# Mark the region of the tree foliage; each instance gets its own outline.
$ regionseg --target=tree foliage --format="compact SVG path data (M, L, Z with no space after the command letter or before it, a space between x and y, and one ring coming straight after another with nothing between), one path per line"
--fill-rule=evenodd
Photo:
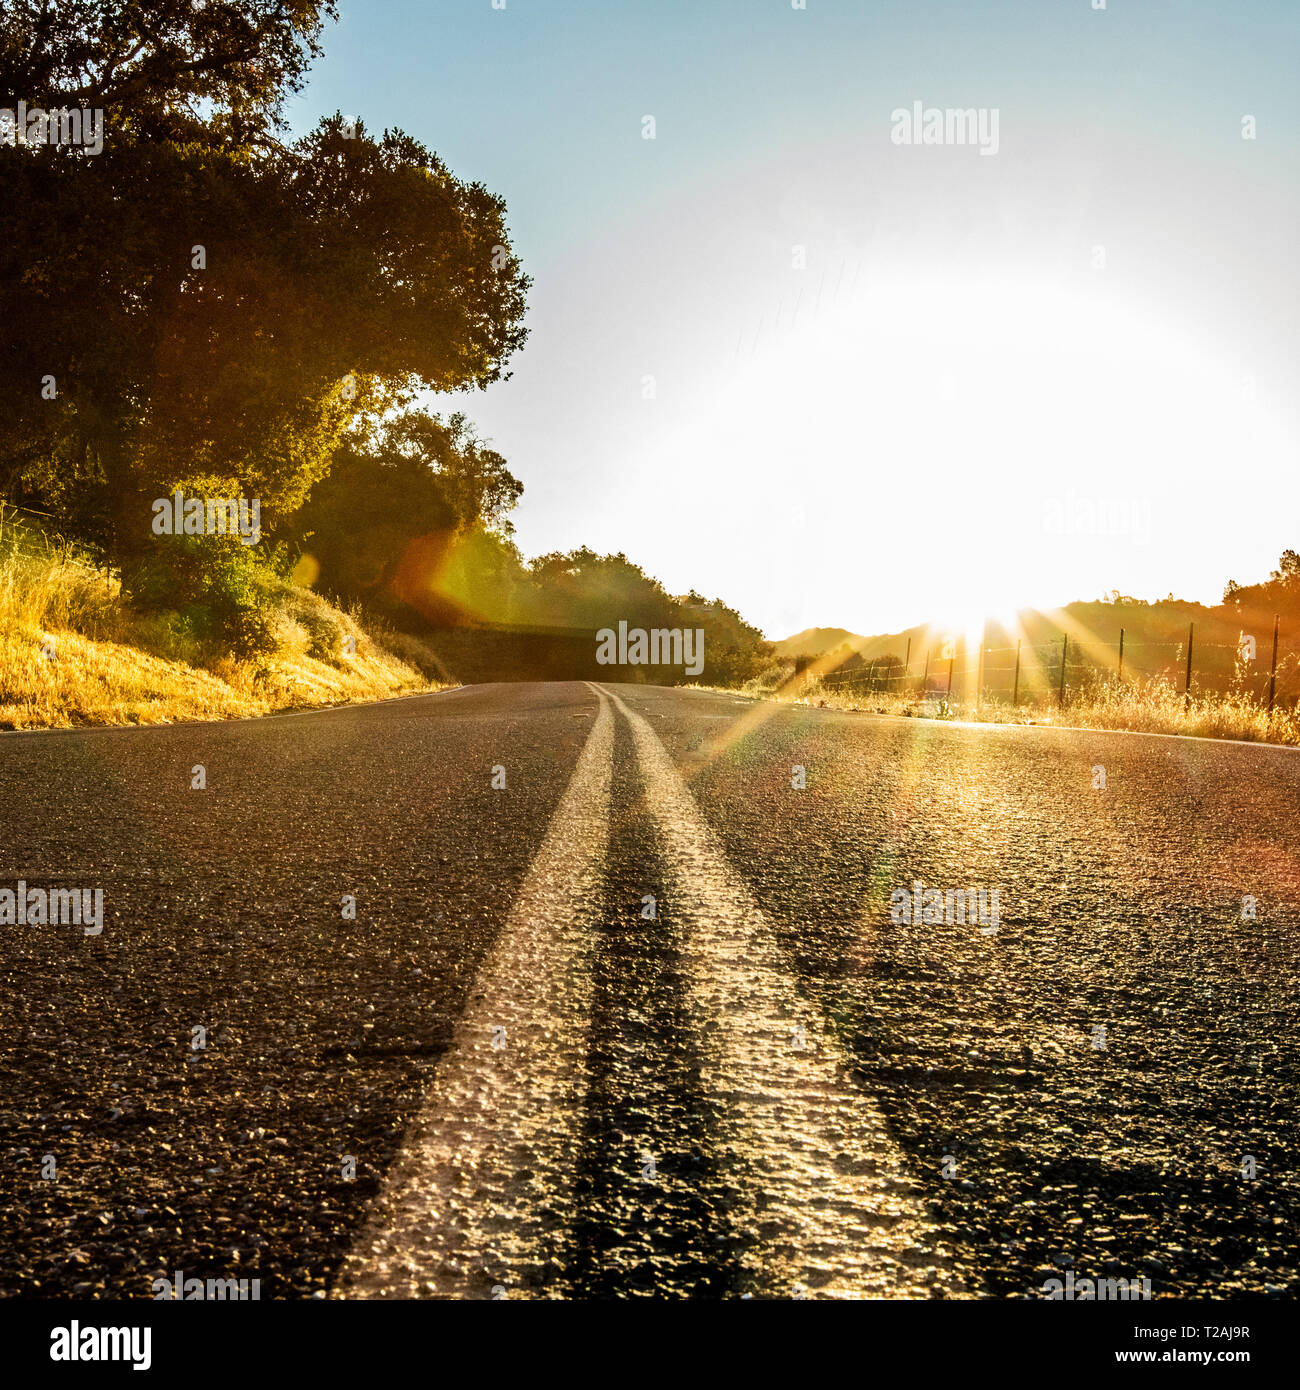
M260 498L270 531L299 506L357 422L403 404L419 389L449 391L496 382L522 343L527 278L510 248L503 201L478 184L458 181L432 151L398 131L377 138L337 115L291 146L275 140L281 103L300 82L328 5L247 0L216 4L18 6L4 24L0 71L5 86L50 104L108 103L110 128L102 155L48 146L0 146L0 365L9 386L0 405L0 488L38 502L121 559L149 546L148 502L199 475L224 479L232 493Z
M1292 548L1282 552L1277 568L1271 571L1268 580L1252 585L1242 585L1229 579L1223 595L1223 603L1238 609L1294 613L1300 610L1300 554Z
M171 140L200 134L246 148L270 137L280 126L284 99L300 90L310 61L320 53L319 39L325 20L338 17L331 0L108 0L7 0L0 36L0 66L6 92L48 110L64 105L106 109L115 129L136 137Z
M312 556L320 585L344 599L380 603L394 596L394 584L414 546L444 554L455 535L479 526L509 529L508 513L524 490L501 456L477 438L463 413L455 413L446 420L418 411L407 411L393 418L371 436L351 440L338 454L328 476L315 487L304 508L293 518L292 531L297 547Z

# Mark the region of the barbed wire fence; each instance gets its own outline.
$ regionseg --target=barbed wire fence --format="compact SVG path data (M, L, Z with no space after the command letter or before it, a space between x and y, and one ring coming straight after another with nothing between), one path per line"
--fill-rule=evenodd
M89 554L82 542L57 526L54 514L25 507L0 499L0 554L11 551L41 559L56 559L59 563L75 566L102 576L110 588L115 569L104 563L95 563L84 557ZM24 524L23 517L35 519L33 525Z
M977 708L982 702L1020 704L1021 696L1052 697L1062 707L1087 684L1110 678L1122 685L1147 680L1181 682L1185 705L1189 707L1194 687L1205 689L1198 677L1208 677L1218 686L1259 684L1258 695L1272 713L1277 701L1280 619L1275 613L1266 679L1257 642L1246 635L1236 644L1197 641L1193 622L1184 641L1129 642L1122 627L1118 643L1083 641L1064 633L1059 640L1033 644L1020 640L1013 646L990 647L981 644L973 659L967 643L959 638L927 649L923 660L913 665L910 638L901 665L897 657L875 659L854 667L820 675L820 685L844 694L912 693L918 699L973 699ZM1114 653L1113 661L1101 659L1103 650ZM1254 666L1260 674L1245 675Z

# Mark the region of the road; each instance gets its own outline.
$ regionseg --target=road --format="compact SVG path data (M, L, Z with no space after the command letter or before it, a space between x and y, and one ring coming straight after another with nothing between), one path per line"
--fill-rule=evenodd
M258 721L0 735L0 884L104 889L104 929L6 924L0 1004L0 1293L149 1297L154 1278L258 1278L262 1297L1038 1297L1049 1277L1148 1278L1153 1294L1295 1296L1297 1272L1297 941L1300 936L1300 755L1284 749L1036 727L972 726L766 705L717 694L618 684L498 685ZM917 886L998 893L996 923L910 912Z

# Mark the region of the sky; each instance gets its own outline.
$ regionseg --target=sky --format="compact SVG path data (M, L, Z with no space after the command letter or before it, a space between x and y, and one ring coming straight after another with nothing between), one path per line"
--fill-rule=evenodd
M1298 291L1300 287L1300 4L1285 0L1067 0L894 0L535 0L340 0L341 18L288 117L299 134L334 110L415 135L461 176L505 197L513 246L531 277L527 342L504 383L427 403L465 411L525 484L515 535L526 556L584 546L628 555L673 592L722 597L774 639L813 625L880 633L923 621L953 624L1110 593L1218 601L1227 580L1258 581L1300 537ZM982 112L983 143L906 140L914 107Z

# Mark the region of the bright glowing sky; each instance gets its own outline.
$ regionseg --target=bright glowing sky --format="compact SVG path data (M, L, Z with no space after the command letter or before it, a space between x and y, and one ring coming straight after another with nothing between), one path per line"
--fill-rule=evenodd
M1217 601L1226 579L1262 579L1283 548L1300 544L1297 308L1300 285L1300 6L1293 0L1113 0L1100 12L1087 0L810 0L801 12L784 0L506 0L349 0L291 120L298 131L335 109L418 136L459 174L505 196L515 245L533 278L528 342L508 383L431 405L465 409L525 482L516 535L526 555L584 545L626 553L674 590L722 596L775 638L814 624L870 632L1121 591ZM1000 151L892 144L890 113L920 100L928 107L997 107ZM1106 506L1115 534L1090 532L1088 505ZM655 116L657 139L642 140L642 116ZM1248 113L1258 138L1240 137Z

